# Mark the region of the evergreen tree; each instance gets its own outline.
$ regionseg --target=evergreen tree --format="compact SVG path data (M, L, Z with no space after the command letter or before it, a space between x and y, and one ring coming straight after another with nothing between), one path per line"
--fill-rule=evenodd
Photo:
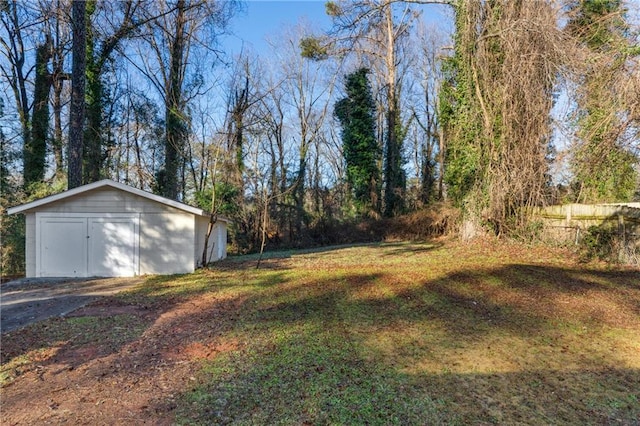
M0 270L3 276L17 274L24 272L25 234L25 215L6 215L6 209L23 201L23 197L16 179L12 175L10 166L18 157L18 153L13 148L5 136L0 125L0 243ZM4 118L4 106L2 98L0 98L0 118Z
M380 176L380 161L381 155L380 148L376 140L375 111L375 105L370 84L367 77L368 71L365 67L360 69L346 76L345 88L347 96L336 103L334 113L340 122L342 130L343 153L347 168L347 179L359 210L363 212L368 209L379 212Z
M405 210L406 182L406 173L404 169L403 147L406 129L402 121L401 98L401 88L403 75L400 71L402 62L403 44L410 32L414 19L419 15L407 4L390 0L359 0L355 1L328 1L325 6L327 14L332 17L334 28L326 37L307 37L300 42L302 56L315 60L322 60L332 55L343 55L348 52L356 52L370 60L384 90L380 106L384 111L384 125L381 131L384 142L384 216L392 216L400 214Z
M10 152L11 151L1 127L0 128L0 189L2 194L6 194L8 192L9 180L9 172ZM4 118L4 105L3 100L0 96L0 118Z

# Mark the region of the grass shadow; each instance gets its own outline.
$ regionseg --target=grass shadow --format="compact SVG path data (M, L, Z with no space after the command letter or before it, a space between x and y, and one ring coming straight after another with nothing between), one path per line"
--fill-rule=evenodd
M412 285L396 288L388 272L365 273L341 272L314 280L271 287L262 293L252 295L240 314L238 333L252 344L240 353L231 353L209 362L199 378L199 385L183 395L178 420L191 424L229 423L252 424L397 424L542 423L612 423L634 424L640 412L640 369L623 366L633 364L634 347L618 348L638 329L636 304L640 299L640 287L633 284L638 273L631 271L598 272L591 280L580 275L589 273L579 269L516 263L495 268L460 270ZM598 303L610 304L608 311L598 311ZM589 305L589 299L595 296L598 302ZM374 291L382 286L387 287L384 292Z
M227 274L200 271L193 274L149 277L136 288L111 296L105 296L65 317L49 318L16 331L3 334L0 355L2 383L6 384L35 368L46 369L50 366L65 365L74 370L90 365L96 360L123 353L123 349L133 344L136 348L135 356L145 359L162 359L162 352L170 353L174 349L197 340L215 329L227 331L233 327L233 322L216 322L208 329L196 331L188 323L197 319L205 324L215 318L217 313L235 309L244 299L244 293L250 288L273 285L287 279L278 275L265 275L247 282L229 281ZM193 304L200 306L197 315L193 313ZM141 369L137 371L142 374L145 370Z
M392 243L386 242L384 243L379 243L379 246L387 248L384 254L386 256L414 256L419 254L436 250L443 247L444 243L440 242L413 242L409 243L405 242L398 242Z

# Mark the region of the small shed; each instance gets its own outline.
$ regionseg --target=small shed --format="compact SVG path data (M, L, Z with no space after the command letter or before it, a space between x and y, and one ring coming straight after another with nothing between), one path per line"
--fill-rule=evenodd
M134 276L148 274L171 274L192 272L201 265L211 215L203 210L110 180L102 180L35 201L8 209L9 214L22 213L26 215L26 242L25 252L27 277L94 277ZM228 220L217 216L207 243L207 263L226 258Z

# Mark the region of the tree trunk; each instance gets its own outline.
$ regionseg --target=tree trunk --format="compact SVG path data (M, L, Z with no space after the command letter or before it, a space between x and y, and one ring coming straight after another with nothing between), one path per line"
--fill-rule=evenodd
M387 4L385 10L387 45L387 51L385 60L387 69L387 96L386 129L387 135L385 155L385 216L392 216L401 213L404 207L404 179L402 166L401 147L402 141L398 134L399 119L398 98L396 83L396 54L395 45L396 39L391 6Z
M48 70L48 63L52 55L52 45L50 37L48 35L44 44L40 45L36 48L36 58L35 69L36 75L34 85L34 99L32 117L32 130L31 137L28 142L24 144L24 167L23 171L25 188L28 188L31 184L43 181L46 167L46 154L49 124L49 96L52 80Z
M296 238L301 238L302 230L305 214L304 204L305 198L305 187L307 163L306 158L306 146L300 149L299 166L295 186L293 193L295 204L295 218L294 227L295 225Z
M104 99L104 91L101 76L102 72L90 54L87 66L86 95L87 102L86 109L86 126L84 136L83 166L84 170L84 183L90 183L100 180L103 167L103 157L102 152L106 130L103 121ZM88 44L93 45L93 40L89 40Z
M182 89L184 60L185 33L186 29L185 20L185 0L178 0L175 7L177 12L175 34L170 50L171 62L169 73L168 92L166 97L165 114L166 119L165 130L166 134L165 147L165 156L164 181L161 185L163 195L172 199L177 199L179 192L179 172L186 136L186 132L183 114Z
M83 132L85 101L84 97L85 91L86 47L86 3L82 0L74 0L72 3L72 26L73 36L72 59L72 86L70 112L69 136L68 147L68 188L71 189L82 185L82 164L83 142Z
M58 179L64 175L63 153L62 110L62 100L63 80L60 76L62 73L62 66L58 67L57 63L54 59L53 90L53 98L52 103L53 109L54 127L52 143L52 147L55 163L55 174Z
M444 183L445 169L445 151L446 147L445 142L445 132L442 126L439 126L438 135L439 152L438 153L439 172L438 181L438 198L443 201L446 201L447 195L445 189Z
M233 95L233 99L230 99L231 105L229 105L231 114L229 119L228 134L229 139L228 146L229 151L234 154L231 166L230 175L232 184L237 190L237 194L235 202L237 206L241 206L244 198L244 150L245 138L244 134L245 122L245 116L249 107L249 67L247 62L244 66L244 81L242 85L238 86L234 83L232 87Z
M60 23L63 18L60 0L57 0L56 7L55 42L52 61L53 65L52 74L53 97L52 101L54 125L53 138L51 144L55 162L55 175L56 179L61 179L64 175L63 150L62 111L63 106L62 97L62 93L64 85L64 80L69 79L68 75L64 71L64 55L63 48L65 43L61 41Z

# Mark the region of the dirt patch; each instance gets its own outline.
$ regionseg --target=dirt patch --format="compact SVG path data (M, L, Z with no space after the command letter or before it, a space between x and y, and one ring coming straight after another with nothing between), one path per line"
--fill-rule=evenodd
M229 327L229 318L237 309L242 300L227 300L210 297L192 298L180 303L168 298L152 306L126 305L120 299L109 297L77 310L65 318L34 325L25 329L3 335L2 363L21 355L31 360L23 366L16 365L10 373L13 381L2 388L3 412L3 424L109 424L113 425L136 424L170 425L178 394L194 385L202 360L213 359L217 354L240 348L238 342L225 340L219 336ZM100 338L95 336L84 341L78 335L81 331L69 333L70 337L59 341L46 351L38 349L47 342L41 342L42 328L56 328L58 322L66 322L66 328L123 317L121 331L116 324ZM127 324L140 324L141 334L122 340L117 339L118 334L128 334Z
M211 342L193 342L183 346L172 348L164 353L163 356L168 359L175 361L188 360L211 360L215 358L220 354L236 350L240 347L237 341L220 341Z
M109 306L109 304L101 303L97 303L80 308L66 315L67 318L82 317L102 317L122 315L140 315L146 312L144 309L138 306L124 305L126 306L116 306L118 305Z

